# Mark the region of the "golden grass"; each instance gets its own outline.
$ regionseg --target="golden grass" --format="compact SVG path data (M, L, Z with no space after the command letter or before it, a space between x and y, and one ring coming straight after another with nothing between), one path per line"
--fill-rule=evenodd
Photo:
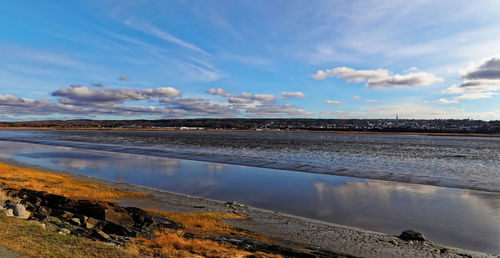
M269 254L261 252L254 253L238 249L234 246L229 244L222 244L211 240L191 239L184 238L182 232L170 232L166 230L156 232L156 237L149 240L147 239L141 238L134 240L133 244L128 246L128 250L133 253L143 256L166 257L239 257L255 256L256 257L282 257L279 255Z
M65 235L45 230L35 221L28 221L11 217L7 217L4 212L0 212L0 242L2 246L16 253L29 257L139 257L133 253L118 247L69 235Z
M107 201L111 202L121 198L130 197L143 197L148 195L144 193L134 192L127 192L119 190L107 185L86 181L70 177L69 175L51 173L27 168L22 168L0 163L0 183L8 187L18 189L24 188L39 191L44 191L50 193L64 196L72 199L79 200Z
M202 236L209 236L213 237L224 236L233 237L237 236L242 237L250 237L263 242L274 242L274 240L252 232L238 229L223 222L222 220L240 220L249 219L242 215L230 212L207 212L187 214L183 214L154 210L146 210L149 212L160 215L181 225L182 229L175 232L167 231L163 231L157 232L157 236L151 240L139 239L131 245L132 249L136 249L140 246L147 246L147 249L154 253L136 253L143 255L157 255L162 256L161 253L184 250L183 252L187 251L191 254L213 257L229 257L253 255L259 257L282 257L278 255L272 255L260 252L256 253L250 253L246 251L239 250L231 245L218 243L210 240L190 239L183 238L182 235L186 233L190 233Z
M248 219L244 216L239 214L228 212L208 212L188 214L184 214L154 210L146 210L149 212L163 216L168 219L173 221L182 226L184 231L187 232L199 235L203 235L218 236L225 235L229 236L234 235L248 235L227 224L222 222L223 219Z

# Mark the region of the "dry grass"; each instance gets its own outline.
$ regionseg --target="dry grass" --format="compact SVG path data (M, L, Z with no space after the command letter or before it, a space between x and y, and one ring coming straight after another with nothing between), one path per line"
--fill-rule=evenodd
M132 192L126 192L119 190L107 185L95 183L73 178L67 175L51 173L41 171L27 168L14 167L0 162L0 183L8 187L18 189L25 188L33 190L42 191L67 197L72 199L79 200L83 199L97 201L107 201L111 202L118 199L126 197L143 197L148 195L144 193Z
M38 223L34 221L28 221L11 217L7 217L4 212L0 212L0 242L2 246L24 256L31 257L137 257L137 255L118 247L69 235L63 235L42 229Z
M128 250L131 252L141 256L168 257L240 257L254 256L259 257L282 257L279 255L269 254L261 252L254 253L238 249L234 246L229 244L222 244L211 240L191 239L184 238L182 232L170 232L166 230L156 232L156 236L150 240L142 238L134 240L132 245L128 246Z
M189 214L183 214L153 210L148 210L148 212L155 213L175 222L182 226L182 230L172 231L165 230L156 232L156 237L149 240L145 239L138 239L134 241L132 245L128 246L129 250L139 255L158 256L163 257L169 254L175 254L175 256L186 256L219 257L245 257L251 255L258 257L280 257L282 256L263 253L262 252L252 253L238 249L234 246L229 244L222 244L211 240L187 239L182 236L186 233L190 233L202 236L210 236L214 237L221 236L227 236L232 237L236 236L251 237L261 241L272 242L272 240L263 236L247 231L240 230L225 223L221 220L233 219L237 220L242 219L248 219L244 216L239 214L228 212L208 212Z
M184 231L195 234L200 235L218 236L225 235L229 236L234 235L241 235L246 234L225 223L222 222L223 219L248 219L244 216L239 214L228 212L208 212L188 214L184 214L154 210L148 210L148 212L155 213L175 222L182 226Z

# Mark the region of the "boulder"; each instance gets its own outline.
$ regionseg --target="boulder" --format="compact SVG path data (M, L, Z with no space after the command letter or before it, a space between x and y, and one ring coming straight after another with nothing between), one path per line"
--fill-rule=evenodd
M14 216L22 218L26 216L27 212L25 207L21 204L15 204L12 209L13 209L13 214Z
M91 229L95 227L100 221L91 217L88 217L84 224L84 227L88 229Z
M66 235L67 235L71 234L70 230L65 228L61 228L59 232L60 233Z
M404 230L399 237L401 239L407 241L426 241L426 239L423 233L413 230Z
M99 230L94 230L92 236L100 240L107 241L112 241L112 240L109 235Z
M5 210L5 212L6 216L11 217L13 217L14 216L13 211L13 209L9 208Z
M81 222L80 218L72 218L68 221L71 223L75 225L80 226L81 224Z

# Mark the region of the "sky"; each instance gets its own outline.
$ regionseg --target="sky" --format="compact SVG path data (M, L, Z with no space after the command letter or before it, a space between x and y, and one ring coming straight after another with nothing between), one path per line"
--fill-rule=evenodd
M418 1L376 0L350 1L203 1L131 1L127 0L73 1L26 1L4 0L0 6L0 121L60 119L129 119L262 117L277 118L394 118L397 114L400 119L463 119L500 120L500 3L496 1Z

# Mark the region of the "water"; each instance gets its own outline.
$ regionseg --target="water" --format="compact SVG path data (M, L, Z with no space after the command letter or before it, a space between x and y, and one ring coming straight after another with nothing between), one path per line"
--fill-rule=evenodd
M224 201L236 201L258 207L339 224L348 225L396 235L407 229L415 229L423 232L431 240L455 246L476 250L500 253L500 193L376 180L243 166L157 157L149 155L138 155L16 142L0 141L0 157L51 168L67 170L91 176Z
M0 132L0 139L38 143L126 153L139 154L241 165L320 173L365 178L482 190L500 192L500 137L474 137L372 134L303 133L257 132L163 131L109 131L87 130L5 130Z

